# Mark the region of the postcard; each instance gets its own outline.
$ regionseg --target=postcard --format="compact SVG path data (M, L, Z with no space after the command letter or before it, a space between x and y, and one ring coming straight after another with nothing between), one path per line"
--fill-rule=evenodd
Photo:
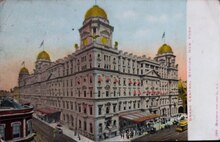
M199 140L219 140L219 126L218 122L219 108L219 71L218 54L220 49L215 47L219 44L219 15L216 11L219 7L219 1L210 2L181 0L177 1L167 0L56 0L29 0L0 0L0 137L0 141L61 142L128 141L176 141ZM216 42L197 39L202 37L206 30L207 39L212 39ZM213 23L212 28L206 27L209 23ZM213 17L210 21L204 20ZM210 10L202 12L205 8ZM205 48L206 43L210 45ZM198 11L195 10L198 5Z

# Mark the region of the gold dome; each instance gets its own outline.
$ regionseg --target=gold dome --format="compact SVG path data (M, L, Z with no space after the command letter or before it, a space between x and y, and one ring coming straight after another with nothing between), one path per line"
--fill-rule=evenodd
M107 19L107 15L105 11L97 5L95 5L87 11L85 15L85 20L90 18L93 17L100 17L106 19Z
M37 60L41 59L45 60L49 60L50 62L50 57L48 53L46 51L42 51L38 54L37 59Z
M21 67L20 74L29 74L29 72L27 68L26 67L23 67L22 69Z
M182 89L186 88L186 84L181 80L179 80L178 83L178 89Z
M163 44L159 49L157 54L169 53L173 53L172 49L169 45L165 44Z

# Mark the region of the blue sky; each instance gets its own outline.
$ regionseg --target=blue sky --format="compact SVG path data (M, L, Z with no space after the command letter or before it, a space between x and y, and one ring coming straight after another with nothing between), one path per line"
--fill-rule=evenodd
M25 61L26 65L30 72L32 72L37 55L42 49L38 48L43 39L45 48L50 53L52 61L61 58L75 51L73 47L74 43L79 43L79 34L78 30L82 25L86 11L95 4L95 0L37 0L33 1L23 0L9 0L0 2L0 68L0 89L8 89L17 84L17 79L18 73L21 67L21 62ZM114 26L113 41L118 41L120 50L131 52L138 55L144 55L154 57L158 49L163 43L162 39L161 39L163 32L166 32L166 42L172 46L174 52L177 56L177 60L180 64L180 69L185 69L185 62L186 54L185 50L186 46L186 0L101 0L97 0L97 4L105 10L111 25ZM185 78L184 74L179 77ZM74 27L74 31L70 30Z

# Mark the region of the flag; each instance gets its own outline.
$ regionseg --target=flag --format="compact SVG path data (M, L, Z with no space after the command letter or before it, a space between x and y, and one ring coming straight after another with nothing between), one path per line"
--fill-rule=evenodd
M25 64L24 60L21 64L21 65L25 65Z
M39 48L43 46L44 44L44 39L41 43Z
M162 36L162 39L166 38L165 37L165 31Z

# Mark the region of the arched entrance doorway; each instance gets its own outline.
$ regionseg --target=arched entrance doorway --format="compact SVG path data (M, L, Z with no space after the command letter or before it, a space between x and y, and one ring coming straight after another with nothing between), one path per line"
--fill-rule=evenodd
M178 109L178 113L185 113L183 111L183 107L181 105Z

